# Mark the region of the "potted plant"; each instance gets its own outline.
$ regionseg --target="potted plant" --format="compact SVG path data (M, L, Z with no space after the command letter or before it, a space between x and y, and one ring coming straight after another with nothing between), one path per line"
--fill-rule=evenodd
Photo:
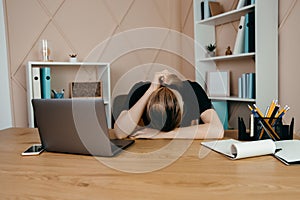
M69 61L72 62L77 62L77 54L69 54Z
M207 44L206 48L208 52L208 55L211 57L215 56L215 54L216 44L212 44L212 43L208 45Z

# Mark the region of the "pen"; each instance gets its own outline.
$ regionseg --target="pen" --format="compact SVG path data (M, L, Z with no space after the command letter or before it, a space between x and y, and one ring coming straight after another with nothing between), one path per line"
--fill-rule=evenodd
M249 105L248 106L248 107L253 114L255 118L256 116L259 120L264 129L262 130L265 130L268 136L275 141L276 140L273 135L274 135L279 139L281 138L278 135L273 129L268 122L264 119L263 118L262 116ZM262 131L259 139L261 139L262 135L263 132Z
M284 113L290 109L290 106L289 108L286 104L285 107L277 113L276 118L280 118L278 117L283 116L283 112Z
M250 137L253 137L254 135L254 114L251 114L250 117Z
M279 115L276 120L274 124L276 124L283 116L290 108L291 107L287 107L287 108L282 110L282 112L278 113Z
M266 117L270 107L268 105L265 112L265 115L264 116Z

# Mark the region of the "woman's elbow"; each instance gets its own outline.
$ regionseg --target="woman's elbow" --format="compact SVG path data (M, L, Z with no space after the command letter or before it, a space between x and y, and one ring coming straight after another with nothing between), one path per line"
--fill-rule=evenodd
M118 126L115 122L114 127L114 134L117 139L123 139L129 136L127 135L129 134L124 133Z
M222 124L223 123L214 123L216 124L211 124L210 128L209 129L208 138L217 139L222 139L224 136L224 128Z

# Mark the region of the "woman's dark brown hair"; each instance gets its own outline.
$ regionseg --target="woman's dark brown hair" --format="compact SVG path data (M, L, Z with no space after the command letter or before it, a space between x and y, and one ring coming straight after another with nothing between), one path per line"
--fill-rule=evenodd
M169 88L164 86L162 87L161 87L151 94L147 106L147 117L150 123L149 126L152 128L167 132L179 127L181 120L182 116L182 112L183 112L180 107L180 103L177 98L173 91Z

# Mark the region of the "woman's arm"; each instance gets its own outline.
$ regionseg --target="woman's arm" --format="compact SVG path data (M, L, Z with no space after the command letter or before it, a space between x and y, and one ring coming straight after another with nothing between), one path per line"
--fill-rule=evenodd
M159 73L156 73L150 86L140 99L128 110L125 110L121 112L115 123L114 128L115 133L116 137L120 139L125 138L136 130L138 124L142 116L144 109L146 106L149 98L152 93L160 87L159 80L159 79L162 75L162 72L157 72Z
M194 125L186 127L181 127L169 132L159 132L158 130L150 129L143 129L133 134L133 138L150 138L155 139L166 138L173 139L171 138L184 139L210 139L214 138L215 139L222 138L224 135L224 130L223 126L218 117L217 114L214 109L208 109L201 114L201 118L204 123L205 124Z
M115 123L114 128L115 134L118 139L126 138L129 135L135 130L140 120L143 113L143 111L147 103L149 97L152 93L154 89L150 86L149 88L142 97L137 101L135 105L128 110L125 110L121 112Z

